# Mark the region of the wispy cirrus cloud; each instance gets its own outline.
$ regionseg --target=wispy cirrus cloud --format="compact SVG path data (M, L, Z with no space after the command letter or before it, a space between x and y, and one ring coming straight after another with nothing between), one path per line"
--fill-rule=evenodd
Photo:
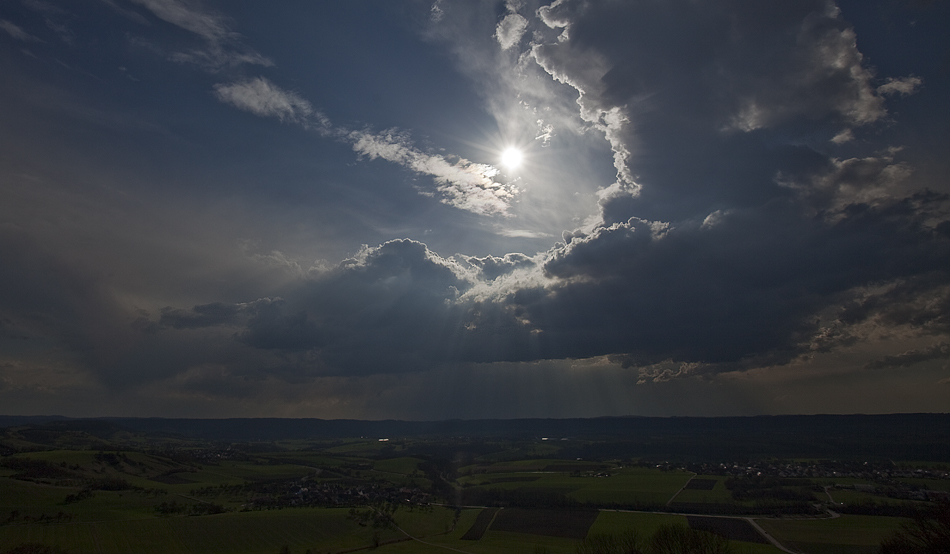
M11 22L6 20L0 19L0 29L2 29L14 39L25 42L42 42L40 39L25 31L23 29Z
M274 62L240 42L241 35L231 30L224 17L214 13L201 10L182 0L131 0L147 9L158 18L201 37L206 43L205 47L172 54L171 60L182 63L191 63L215 72L225 67L233 67L244 64L272 66Z
M400 165L417 173L430 176L435 180L443 203L481 215L505 215L518 190L514 185L500 183L494 180L500 171L489 164L476 163L463 158L458 158L452 161L441 155L422 152L411 144L408 135L393 131L374 133L363 131L353 131L344 136L352 143L355 151L371 159L380 158Z
M144 6L159 18L198 35L211 42L220 42L232 38L236 38L237 35L229 30L222 17L206 12L202 12L193 8L187 3L177 0L132 0L138 4Z
M378 158L397 164L416 173L432 177L436 186L434 192L421 186L420 191L423 195L436 196L445 204L480 215L507 215L511 203L519 191L513 184L497 182L494 178L500 173L495 167L461 158L423 152L412 144L408 134L395 131L373 132L365 130L357 131L344 127L336 127L308 101L295 92L283 89L264 76L214 84L213 94L221 102L261 117L273 117L283 122L294 123L351 144L355 152L372 160ZM246 63L272 67L273 62L241 43L239 34L231 30L225 17L199 9L185 0L133 0L161 19L201 37L206 43L206 48L176 53L171 56L172 61L192 63L213 71ZM505 31L506 41L517 42L526 27L525 19L519 16L521 23L513 20L513 27Z
M274 117L280 120L299 124L306 128L316 127L322 134L335 136L340 140L351 144L354 151L371 160L379 158L399 165L416 173L432 177L436 185L435 193L421 187L420 192L427 195L438 195L444 204L481 215L507 215L511 203L519 192L516 186L496 181L499 170L491 165L478 163L459 157L451 157L423 152L413 145L408 133L392 130L376 133L366 130L352 130L341 127L334 128L329 120L319 112L306 100L294 92L285 90L263 77L214 85L214 94L220 101L261 117Z

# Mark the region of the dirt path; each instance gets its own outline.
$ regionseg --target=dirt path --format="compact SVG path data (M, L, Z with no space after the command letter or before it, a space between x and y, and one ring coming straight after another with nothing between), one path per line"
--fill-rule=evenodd
M674 500L686 487L689 483L697 474L693 473L684 485L667 501L665 505L669 507Z
M789 549L785 547L776 539L772 536L759 525L754 519L750 518L744 518L765 538L774 546L779 549L789 554L798 554L797 552Z
M407 537L412 540L423 544L437 548L440 548L464 554L473 554L470 552L453 548L448 546L436 544L424 541L411 535L400 527L396 525L396 529L403 533Z

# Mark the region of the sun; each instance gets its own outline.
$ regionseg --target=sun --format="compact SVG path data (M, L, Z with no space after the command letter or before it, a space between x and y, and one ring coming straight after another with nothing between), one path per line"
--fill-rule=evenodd
M501 157L501 161L503 165L510 169L516 169L521 165L523 158L522 151L514 147L510 147L503 151Z

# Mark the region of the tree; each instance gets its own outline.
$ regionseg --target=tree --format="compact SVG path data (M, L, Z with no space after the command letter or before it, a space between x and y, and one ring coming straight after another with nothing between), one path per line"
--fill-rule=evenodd
M642 554L641 542L638 534L634 531L628 531L618 535L608 534L593 535L585 539L576 549L576 554Z
M732 550L727 538L715 534L690 528L682 525L665 525L658 528L650 540L650 551L654 554L729 554Z
M950 552L950 502L944 502L931 510L918 512L910 522L905 524L902 529L882 541L880 548L880 554L945 554Z
M10 549L0 551L4 554L67 554L67 551L60 549L61 548L35 543L25 543Z

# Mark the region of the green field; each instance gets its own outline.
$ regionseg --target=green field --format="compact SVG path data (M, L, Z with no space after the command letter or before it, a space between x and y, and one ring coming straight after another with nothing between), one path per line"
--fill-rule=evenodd
M594 471L573 475L569 472L549 472L542 469L553 465L532 459L521 466L521 471L511 471L519 465L509 463L502 466L506 472L491 472L472 475L458 479L461 484L475 487L530 491L542 491L563 494L577 501L610 504L664 505L690 478L690 474L685 472L667 472L646 468L626 468L609 470L610 477L596 476Z
M374 463L374 470L382 472L393 473L405 475L409 475L418 472L419 465L422 460L415 458L405 457L380 460Z
M798 550L806 554L873 554L884 537L899 529L904 520L900 518L873 516L843 515L836 519L766 520L757 520L760 526L781 542L794 550Z
M321 451L302 443L308 450L231 452L190 448L137 452L130 449L26 452L3 457L0 472L0 551L25 543L43 543L71 553L274 553L286 545L294 554L338 552L371 547L382 553L419 553L457 551L469 553L531 553L545 549L552 554L573 554L583 537L636 531L645 540L663 525L688 523L686 516L613 510L646 507L660 510L679 491L671 506L702 510L704 504L750 504L733 501L724 476L698 475L694 478L716 483L710 490L683 488L693 474L687 471L625 466L618 462L547 458L515 459L497 454L497 459L468 457L463 467L455 467L396 445L365 440L340 443ZM883 537L899 527L902 520L896 518L846 515L836 519L757 519L760 525L789 548L809 554L872 554ZM495 497L501 510L479 540L462 540L482 510L453 508L468 492L508 491ZM883 498L859 490L831 488L836 502L856 503ZM768 544L733 541L734 554L777 554L779 550ZM296 501L317 490L330 495L308 507ZM907 480L916 486L940 490L947 481ZM397 527L373 519L390 509ZM838 479L841 484L863 483L858 479ZM515 504L534 499L537 504Z
M675 515L609 511L602 511L590 530L590 535L603 534L619 534L633 529L643 538L649 537L660 527L666 525L687 525L687 520L685 516ZM780 550L771 545L753 543L738 541L731 542L735 554L781 554Z
M725 486L725 478L718 476L697 475L693 479L706 479L715 480L716 483L712 490L683 489L674 499L674 503L708 503L721 504L725 503L730 504L735 502L730 491Z
M690 473L678 471L665 472L653 469L635 468L626 468L615 473L610 478L580 478L584 483L568 496L583 502L615 503L620 504L628 503L665 504L691 477Z
M914 485L923 489L942 491L946 491L950 492L950 480L925 479L919 478L900 478L898 481Z
M297 509L238 513L199 517L154 518L126 521L114 521L60 525L9 525L0 527L0 544L12 545L22 543L37 542L79 552L116 553L138 552L143 553L255 553L275 551L285 544L296 550L315 548L339 550L372 544L373 531L359 526L347 518L347 509ZM381 538L387 540L398 538L397 531L384 531ZM433 517L434 521L445 521L446 517Z

